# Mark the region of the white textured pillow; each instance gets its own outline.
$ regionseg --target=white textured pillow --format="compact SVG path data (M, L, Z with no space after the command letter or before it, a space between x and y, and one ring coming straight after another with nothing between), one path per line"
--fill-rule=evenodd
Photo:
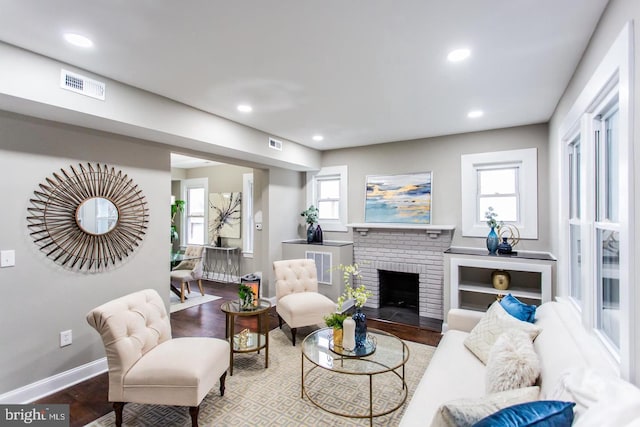
M630 426L635 421L640 419L640 389L628 382L618 377L601 373L587 367L574 367L564 372L555 388L548 394L547 399L571 401L576 402L574 426L579 427L594 427L613 426L617 427Z
M482 419L502 409L516 404L530 402L538 399L539 395L539 387L534 386L490 394L480 398L457 399L441 405L435 414L430 427L466 427L471 426Z
M503 391L534 385L540 374L540 364L538 356L535 351L530 336L525 332L518 329L511 329L500 335L490 350L486 367L486 384L488 393Z
M503 309L499 302L495 301L491 306L475 327L471 331L464 341L464 345L471 351L485 364L487 363L489 352L497 339L501 334L511 329L518 329L526 332L533 341L541 331L539 327L527 322L521 321L512 316Z

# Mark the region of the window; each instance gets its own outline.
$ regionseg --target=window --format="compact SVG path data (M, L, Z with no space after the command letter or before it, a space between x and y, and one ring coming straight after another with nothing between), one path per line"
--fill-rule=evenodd
M619 217L620 207L620 166L622 159L620 155L618 89L617 85L607 89L600 102L595 104L591 113L586 113L580 118L581 134L569 139L565 159L567 195L568 250L570 264L568 268L568 295L585 314L586 326L595 329L614 355L619 355L621 343L620 319L621 283L620 230L623 226ZM585 295L595 304L594 308L584 306ZM583 263L583 259L594 260Z
M183 222L184 226L182 244L187 245L203 245L206 240L206 236L207 212L205 208L207 205L207 190L208 184L206 179L190 179L182 182L182 191L185 202L185 207L184 214L185 218Z
M634 318L636 310L633 289L634 282L633 233L631 222L635 215L634 210L632 138L632 100L628 93L632 78L630 49L631 29L627 24L601 62L563 121L560 131L564 145L564 157L561 161L563 182L558 222L569 224L570 230L559 243L566 256L558 257L559 293L579 302L583 326L594 331L619 366L622 377L636 383L640 382L637 363L640 359L634 339L640 338Z
M476 209L477 221L481 223L485 220L485 213L491 206L498 214L496 220L505 222L518 223L519 190L518 177L519 173L519 169L518 165L514 165L495 168L477 168L477 180L478 184Z
M521 238L527 238L534 239L538 237L537 230L537 152L536 148L487 153L461 155L462 186L462 235L468 237L486 237L488 232L486 224L485 213L490 206L498 214L496 220L515 225L519 230Z
M326 167L315 173L307 173L307 205L315 205L319 210L319 223L324 231L347 231L347 194L348 190L347 173L347 165L339 166Z
M340 205L340 175L334 175L332 176L325 176L316 178L317 190L317 203L316 205L319 211L319 221L335 221L340 219L339 211Z
M254 231L253 204L253 192L254 188L253 173L248 173L243 175L243 216L242 220L243 234L243 254L250 257L253 253Z
M596 116L594 126L595 155L596 163L596 219L594 226L597 237L596 247L597 251L597 328L619 352L620 344L619 315L620 309L620 254L619 243L620 239L618 217L619 192L618 165L620 161L618 154L618 113L617 98L615 104L602 115Z

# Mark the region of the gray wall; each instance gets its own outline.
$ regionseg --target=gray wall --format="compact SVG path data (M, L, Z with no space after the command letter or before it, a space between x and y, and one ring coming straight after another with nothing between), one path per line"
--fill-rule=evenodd
M516 249L546 251L550 250L549 210L548 189L550 185L548 159L548 129L546 124L534 125L392 143L323 152L322 166L348 165L349 194L348 219L351 223L364 222L364 209L365 179L366 175L403 173L429 171L433 171L432 216L432 224L441 225L455 225L456 229L452 243L453 246L485 247L485 238L466 238L461 236L461 184L460 157L465 154L528 148L538 148L538 195L526 195L526 197L538 197L538 227L539 231L537 240L522 240ZM346 233L326 232L325 238L337 240L351 240L351 232Z
M85 314L95 306L130 292L147 288L157 289L168 303L169 202L170 182L169 151L141 141L90 130L53 123L0 111L0 198L3 202L0 212L0 250L16 250L16 267L0 268L0 281L4 293L0 301L2 324L0 334L3 350L0 355L0 394L104 357L104 351L99 335L86 323ZM150 214L147 234L138 249L121 264L102 273L81 273L68 271L44 256L29 237L26 219L29 200L40 183L62 168L69 171L69 166L87 162L99 162L121 170L134 180L146 197ZM73 345L59 348L59 331L73 330Z
M587 49L555 111L550 123L550 160L551 182L559 182L560 158L561 149L560 142L560 126L565 117L590 78L620 32L626 22L633 20L635 24L633 42L634 49L631 55L635 60L635 71L632 77L634 85L630 94L634 111L633 124L633 134L636 139L640 134L640 109L637 104L640 99L640 68L638 61L640 54L640 29L637 25L640 21L640 2L633 0L611 0L601 18ZM636 207L640 197L640 149L633 150L633 157L630 170L635 172L634 181L628 184L634 189ZM631 297L634 301L631 316L635 313L640 305L640 290L636 284L637 280L631 280ZM550 188L550 204L551 212L559 212L559 188L555 186ZM636 328L633 334L634 355L640 355L640 328L637 316L636 320L631 322ZM636 250L629 262L636 267L632 273L636 278L640 276L640 251ZM563 225L558 217L554 216L551 220L551 230L553 235L559 235L560 231L559 227ZM634 208L634 217L629 219L631 223L640 224L640 209ZM640 242L640 228L636 227L631 242ZM635 384L640 384L640 369L637 369L632 378ZM553 239L552 246L554 251L558 251L560 243L558 239Z
M301 220L300 212L304 209L305 198L304 187L305 182L304 173L275 168L271 168L269 172L268 201L268 234L268 248L269 260L268 265L264 266L263 277L268 277L267 288L270 296L275 296L272 261L282 259L282 241L298 238L298 231Z

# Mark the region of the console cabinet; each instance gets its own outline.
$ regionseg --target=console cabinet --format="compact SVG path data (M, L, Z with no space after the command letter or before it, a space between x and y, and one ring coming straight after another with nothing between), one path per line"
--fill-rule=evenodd
M282 259L295 259L310 258L315 260L318 276L318 288L319 292L334 301L344 292L344 288L343 273L336 267L341 264L346 265L352 264L353 260L353 243L344 241L325 241L321 244L315 243L309 244L304 240L292 240L282 242Z
M551 254L538 252L520 252L516 255L490 255L484 250L469 248L452 248L445 251L445 295L444 302L445 314L451 308L461 308L481 311L485 311L498 295L504 295L509 293L525 303L537 305L551 300L555 267L555 259ZM499 290L493 287L492 280L492 272L497 270L506 271L510 276L510 284L507 290Z

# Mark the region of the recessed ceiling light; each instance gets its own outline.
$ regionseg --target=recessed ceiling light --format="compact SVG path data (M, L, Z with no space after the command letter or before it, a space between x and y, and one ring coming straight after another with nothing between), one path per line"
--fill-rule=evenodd
M241 104L237 106L237 109L238 111L247 113L252 111L252 107L250 105L246 104Z
M478 118L484 115L483 111L479 110L472 110L474 111L470 111L467 115L467 117L472 118Z
M469 49L463 48L461 49L457 49L452 51L448 54L447 59L452 62L458 62L463 60L469 57L471 53Z
M86 48L92 47L93 43L90 39L82 35L74 33L65 33L64 38L67 42L75 46Z
M319 141L318 142L323 140L325 138L321 135L315 135L311 138L315 141Z

